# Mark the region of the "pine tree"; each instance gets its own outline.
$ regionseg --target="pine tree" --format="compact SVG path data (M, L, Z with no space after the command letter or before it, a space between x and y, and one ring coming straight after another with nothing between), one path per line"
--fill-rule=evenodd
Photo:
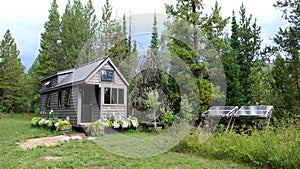
M49 11L49 15L48 20L44 25L45 30L41 35L41 40L39 54L37 58L38 65L37 67L38 75L41 77L45 76L55 71L62 70L64 65L60 64L64 62L64 60L62 56L61 46L60 27L60 16L58 12L58 6L56 2L56 0L53 0L51 4L51 8Z
M128 57L129 57L130 53L129 43L127 35L127 27L125 13L123 16L122 22L123 20L122 26L118 23L115 24L115 29L112 29L112 34L114 35L113 39L115 40L113 41L115 45L110 50L110 55L116 64L117 65L119 65L120 62Z
M239 11L240 17L239 22L237 22L234 12L232 17L231 36L229 39L230 49L223 59L223 63L227 80L227 89L226 104L229 105L238 105L238 106L251 104L253 99L250 89L251 84L255 83L253 78L250 78L251 70L253 66L255 59L260 56L260 44L261 46L260 30L261 28L256 24L256 20L252 21L252 14L247 18L245 6L242 4Z
M228 49L228 45L225 41L225 32L224 30L228 23L230 18L229 17L225 18L222 17L221 12L221 8L218 3L217 0L211 14L206 16L204 20L204 24L202 26L203 31L206 35L208 40L210 40L214 47L217 51L222 57L223 52L224 52Z
M55 0L53 0L51 4L51 8L49 11L48 21L46 21L44 25L45 31L41 34L41 38L40 47L39 53L28 73L29 77L28 77L30 85L30 95L31 109L34 110L39 107L39 100L40 80L41 78L51 73L56 71L65 69L65 59L62 50L60 26L60 16L58 12L58 6Z
M157 57L159 48L159 43L157 23L156 12L154 15L154 19L153 23L152 32L150 44L149 48L150 48L152 53L153 53L155 57Z
M241 75L239 79L241 85L243 89L242 93L244 97L243 104L248 104L252 101L251 95L249 89L250 89L250 85L253 83L249 77L255 58L259 57L260 43L261 45L260 30L261 28L256 24L256 20L255 19L253 24L252 21L252 16L251 14L248 18L246 15L246 10L243 4L240 8L240 14L241 18L239 22L238 31L238 38L239 42L238 55L237 59L240 66L240 69Z
M28 71L28 83L30 87L29 93L30 103L30 109L34 111L39 112L38 110L40 106L40 96L39 91L41 87L40 80L41 76L38 73L38 60L36 59Z
M171 37L168 43L168 50L173 54L171 55L176 56L181 59L189 66L192 73L193 73L194 77L191 77L184 72L184 70L176 70L174 65L178 65L177 67L181 67L175 61L171 61L172 67L171 72L177 76L185 80L185 82L189 82L196 81L197 85L198 94L194 92L190 93L195 96L190 96L190 100L196 101L199 103L192 103L200 107L199 111L202 112L208 109L211 104L211 97L212 85L208 79L208 75L207 68L204 63L201 62L206 59L202 57L200 48L202 41L201 31L202 25L202 21L205 19L202 15L202 11L203 5L201 0L188 0L184 1L180 0L177 0L176 5L166 5L166 10L169 15L175 18L175 21L171 23L166 23L168 30L169 34ZM192 83L186 83L185 89L190 90L196 86L191 86ZM172 95L176 95L176 90L175 93Z
M274 66L272 70L272 72L273 80L271 84L272 90L272 105L274 105L276 112L275 116L281 119L288 116L290 112L294 112L294 108L298 106L297 100L295 99L297 96L296 88L291 85L293 83L293 79L290 75L288 65L285 61L284 58L282 58L280 54L278 54L274 62Z
M238 37L238 26L234 12L233 12L231 24L231 36L229 40L230 50L225 53L222 58L222 61L226 77L226 84L227 88L226 99L226 105L233 105L242 106L245 100L243 95L242 94L242 88L239 80L240 80L241 73L240 70L240 66L237 59L238 57L238 51L240 44Z
M26 111L24 105L27 105L28 98L26 96L27 88L26 83L27 78L24 72L25 67L23 66L19 57L19 51L17 50L17 46L8 29L0 45L0 59L1 57L0 64L0 112L11 113L15 113L19 112Z
M83 6L83 4L78 0L74 0L73 7L69 0L66 6L65 11L62 17L61 29L62 45L63 53L65 57L65 63L64 61L65 69L69 68L73 68L77 62L79 57L81 58L78 60L84 60L83 63L88 62L94 59L91 55L92 55L93 51L90 51L91 47L91 41L94 37L96 33L96 30L98 26L98 22L96 18L95 11L91 1L88 1L87 5Z
M102 8L102 17L100 21L100 43L101 43L100 50L100 54L104 56L108 55L109 53L110 48L114 46L115 44L113 37L114 36L113 34L114 30L116 27L116 22L115 20L111 18L112 12L112 8L109 2L109 0L106 0L106 1L103 7Z
M295 92L296 96L293 100L297 100L298 103L295 104L300 105L300 56L299 58L300 52L300 42L299 44L300 38L300 25L299 27L300 19L300 1L298 0L278 0L274 6L280 9L283 13L283 19L284 19L288 22L288 26L283 29L281 27L274 39L275 43L277 44L279 48L284 54L286 58L286 61L288 65L289 72L293 79L290 85L291 90L290 91L296 90ZM297 109L293 111L295 112L299 111L299 105Z
M213 54L213 55L208 58L215 61L209 63L210 74L210 78L214 79L212 83L213 91L212 100L218 101L218 103L213 103L219 105L225 103L221 103L225 100L225 93L222 92L226 90L225 79L226 72L222 69L222 65L226 60L226 56L223 56L229 51L229 44L225 40L225 29L229 21L230 17L223 18L221 14L221 8L216 0L214 8L212 8L212 13L204 17L204 21L202 27L203 32L206 36L209 41L209 46L208 44L206 50ZM221 62L216 61L221 59ZM224 69L224 64L223 67Z

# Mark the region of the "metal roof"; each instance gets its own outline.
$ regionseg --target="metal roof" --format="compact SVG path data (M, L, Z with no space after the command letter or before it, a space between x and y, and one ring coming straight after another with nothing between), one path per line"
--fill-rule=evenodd
M100 59L89 63L77 68L73 69L73 72L72 72L63 80L57 85L58 86L56 87L79 82L86 80L101 64L109 57L105 57Z

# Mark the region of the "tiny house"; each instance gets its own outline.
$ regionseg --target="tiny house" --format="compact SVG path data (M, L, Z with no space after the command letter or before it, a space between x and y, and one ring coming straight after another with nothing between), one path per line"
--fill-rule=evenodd
M41 116L47 117L52 116L62 119L67 119L74 125L82 125L90 123L100 119L108 118L112 115L127 118L127 93L128 83L119 70L109 57L105 57L100 59L76 68L68 70L65 70L53 73L41 79L40 100L40 106ZM53 114L51 114L51 110L53 110Z

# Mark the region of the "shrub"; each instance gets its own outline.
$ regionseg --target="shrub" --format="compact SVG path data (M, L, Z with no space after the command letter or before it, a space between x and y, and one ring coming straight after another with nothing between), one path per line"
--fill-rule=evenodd
M261 166L273 168L297 168L300 164L300 155L299 151L300 143L300 139L299 126L292 126L284 128L273 129L266 131L262 131L254 130L251 135L244 134L228 133L215 133L205 142L201 144L198 140L196 134L189 135L173 150L178 151L186 152L202 156L219 159L222 158L229 158L238 161L249 163L253 165L261 167Z
M178 119L178 115L177 114L173 114L175 113L168 107L165 109L161 109L162 112L161 121L163 123L165 124L163 125L170 126L172 125L174 121Z

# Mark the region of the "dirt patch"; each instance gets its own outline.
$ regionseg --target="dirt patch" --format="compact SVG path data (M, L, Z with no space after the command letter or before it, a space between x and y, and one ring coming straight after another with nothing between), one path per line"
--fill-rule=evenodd
M40 146L51 146L56 145L64 141L67 141L71 139L83 139L80 137L74 137L74 138L69 136L63 135L61 136L48 137L40 138L30 139L25 141L25 142L18 143L20 147L24 149L33 148Z

